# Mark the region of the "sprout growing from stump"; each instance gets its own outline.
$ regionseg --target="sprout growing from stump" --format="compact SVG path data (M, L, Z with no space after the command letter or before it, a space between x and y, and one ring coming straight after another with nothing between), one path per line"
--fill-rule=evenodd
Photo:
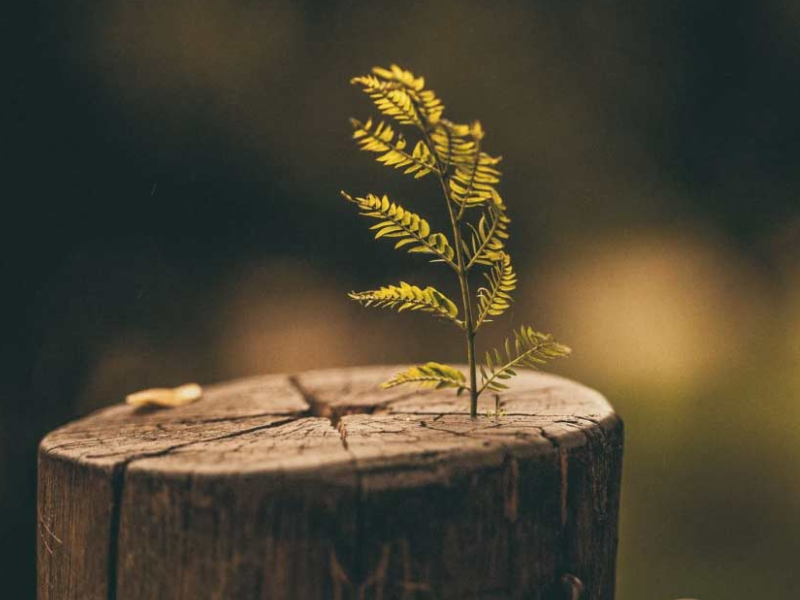
M432 175L438 179L448 212L450 231L437 231L425 218L382 195L353 196L343 191L342 195L357 207L361 215L374 221L375 239L390 239L396 249L429 257L431 262L443 264L454 272L458 280L461 296L460 306L435 288L402 282L367 291L349 293L350 298L366 306L423 312L450 322L464 333L467 351L468 376L451 366L435 362L414 366L397 374L382 386L389 387L412 383L434 388L455 388L459 394L469 391L471 416L476 417L478 398L483 391L502 392L518 368L536 368L551 359L567 356L571 349L526 325L514 330L501 349L486 350L483 364L477 365L475 339L479 328L510 308L517 279L507 248L510 221L505 204L497 189L502 173L496 168L501 159L485 152L483 148L484 131L479 121L468 124L455 123L443 117L444 105L432 90L426 89L424 79L393 64L389 69L375 67L370 74L353 78L350 82L361 87L388 120L362 122L352 118L353 137L362 150L377 154L376 161L419 179ZM478 270L484 279L473 296L470 285ZM400 125L413 133L417 141L409 140L400 130Z

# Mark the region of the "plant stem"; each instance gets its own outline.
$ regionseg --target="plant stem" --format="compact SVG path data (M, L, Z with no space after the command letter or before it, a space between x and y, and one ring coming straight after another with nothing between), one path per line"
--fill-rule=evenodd
M471 300L469 283L466 269L464 263L464 258L461 240L461 233L458 220L453 211L452 204L444 175L440 176L440 180L448 208L454 239L458 270L457 270L462 297L462 301L464 313L464 328L467 345L467 358L469 367L470 383L470 418L477 418L477 402L479 394L477 387L475 351L475 344L474 340L476 332Z
M473 321L472 308L470 300L468 283L466 273L462 272L459 276L462 293L462 299L465 309L465 328L467 344L467 358L469 367L470 383L470 414L471 418L476 418L477 414L477 402L479 394L477 387L475 349L475 331Z
M442 164L436 154L435 149L425 128L421 127L422 134L429 149L436 158L438 168L436 172L440 182L447 206L453 234L458 278L461 291L464 314L464 328L467 345L467 358L469 367L470 383L470 418L477 418L477 402L480 392L477 388L475 349L474 339L476 332L471 300L469 283L467 275L469 268L465 266L460 227L460 221L463 215L463 207L457 216L453 210L449 189L447 183L447 169L449 165Z
M458 270L458 275L462 296L462 301L465 315L464 328L467 344L467 356L470 378L470 416L474 419L477 415L477 402L479 393L477 387L475 352L475 346L474 342L475 334L474 319L468 278L464 263L463 252L461 242L461 234L458 222L454 214L444 178L441 178L453 231L454 240L456 245L456 251Z

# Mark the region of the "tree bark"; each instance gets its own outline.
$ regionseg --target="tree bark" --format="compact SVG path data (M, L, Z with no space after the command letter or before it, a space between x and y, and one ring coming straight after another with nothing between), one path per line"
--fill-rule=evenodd
M38 526L38 588L40 600L228 600L463 599L613 600L623 425L601 394L563 378L540 373L521 373L502 400L505 416L498 418L484 414L495 402L488 394L481 398L481 417L469 419L467 399L446 391L378 390L377 385L401 367L379 367L260 377L207 387L200 402L173 409L142 411L118 404L54 431L41 442L39 459Z

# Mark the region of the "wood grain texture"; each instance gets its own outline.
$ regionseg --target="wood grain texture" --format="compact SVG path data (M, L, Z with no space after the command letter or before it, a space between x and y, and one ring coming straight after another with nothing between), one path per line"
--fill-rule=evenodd
M39 464L39 600L252 599L536 599L613 600L622 449L622 424L602 395L566 379L539 373L522 373L502 399L506 417L469 419L467 402L448 391L379 390L376 385L403 367L377 367L261 377L208 387L200 402L175 409L142 411L118 404L52 432L41 442ZM495 402L486 396L481 412Z

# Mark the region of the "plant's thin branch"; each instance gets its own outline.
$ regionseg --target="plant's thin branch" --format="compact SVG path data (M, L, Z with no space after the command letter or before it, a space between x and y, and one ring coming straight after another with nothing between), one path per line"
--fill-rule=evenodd
M408 230L411 236L417 240L439 257L439 259L443 261L451 267L457 273L459 272L459 268L457 264L451 259L441 252L439 250L436 246L430 243L424 238L423 238L416 233ZM404 230L406 229L404 226Z
M474 327L476 331L478 330L487 317L492 304L497 297L500 290L500 282L497 282L497 284L492 286L491 292L484 302L484 307L479 314Z
M470 259L465 268L467 272L472 268L480 256L494 237L495 233L496 233L501 221L500 216L494 212L500 209L495 208L490 208L488 212L492 218L492 223L488 232Z
M464 196L465 200L470 196L472 192L480 158L480 148L481 144L479 138L476 142L476 151L475 158L468 188L467 187L467 192ZM466 207L466 201L461 203L460 209L457 218L459 222L462 220ZM470 269L469 265L466 269Z
M386 150L382 150L379 152L387 152L392 151L397 153L412 162L441 176L441 172L438 165L436 166L430 165L420 160L405 150L397 148L394 140L391 142L387 142L383 140L371 130L365 130L365 136L364 136L389 148ZM363 128L364 124L354 119L350 119ZM428 144L429 148L430 150L430 144Z
M493 372L489 378L482 384L478 393L482 393L499 375L512 368L530 355L536 352L542 348L544 344L540 343L522 353Z

